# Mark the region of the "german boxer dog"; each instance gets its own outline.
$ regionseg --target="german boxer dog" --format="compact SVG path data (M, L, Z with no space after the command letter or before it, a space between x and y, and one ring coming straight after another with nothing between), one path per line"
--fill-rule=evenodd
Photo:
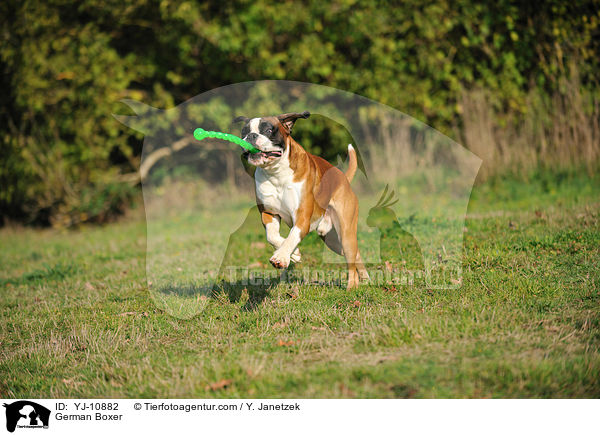
M310 112L292 113L259 118L236 117L233 122L245 122L240 136L261 152L254 154L247 152L243 154L248 163L257 167L254 174L256 198L267 240L276 249L269 261L275 268L287 269L291 261L299 262L301 258L298 246L302 239L311 231L316 230L328 247L346 259L348 271L347 290L356 287L360 279L370 279L358 250L357 237L358 200L350 185L357 168L357 155L352 145L348 145L349 165L345 174L322 158L309 153L291 137L292 128L299 118L309 118ZM280 236L280 223L282 219L291 229L287 238Z

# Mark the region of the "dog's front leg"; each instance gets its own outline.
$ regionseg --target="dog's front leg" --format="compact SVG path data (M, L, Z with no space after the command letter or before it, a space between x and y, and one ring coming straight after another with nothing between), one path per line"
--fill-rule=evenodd
M297 219L290 231L289 235L283 242L279 248L277 248L270 260L272 265L277 268L286 268L288 267L298 245L308 232L310 227L310 214L306 213L301 213L299 209L300 218Z
M265 227L267 241L277 250L280 248L286 239L280 235L280 217L263 211L261 214L261 218L262 222ZM297 263L301 261L301 256L299 250L295 249L291 256L290 255L291 260Z

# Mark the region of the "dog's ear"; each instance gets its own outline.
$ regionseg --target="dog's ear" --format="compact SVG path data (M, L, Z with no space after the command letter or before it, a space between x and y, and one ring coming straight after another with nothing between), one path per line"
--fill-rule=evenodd
M310 115L309 111L305 111L301 113L288 113L277 116L278 119L285 128L289 131L290 133L297 119L301 118L305 119L309 117Z
M245 123L249 121L249 118L248 118L244 116L238 116L232 120L232 123L238 123L243 121Z

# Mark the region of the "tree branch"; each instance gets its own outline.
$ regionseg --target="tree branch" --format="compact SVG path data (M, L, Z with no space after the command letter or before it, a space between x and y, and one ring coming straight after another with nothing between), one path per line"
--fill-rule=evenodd
M140 178L142 182L145 181L151 168L160 160L165 157L172 155L173 153L179 151L194 142L194 138L191 136L186 136L173 143L171 146L160 148L150 153L142 162L140 166Z

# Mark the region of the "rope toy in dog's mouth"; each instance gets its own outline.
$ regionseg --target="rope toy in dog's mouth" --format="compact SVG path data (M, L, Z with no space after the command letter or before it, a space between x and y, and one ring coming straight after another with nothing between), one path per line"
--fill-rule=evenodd
M257 153L260 151L252 145L246 141L234 135L215 131L207 131L201 128L196 128L193 134L195 139L200 140L207 138L216 138L220 139L234 143L240 146L248 151L252 153Z

